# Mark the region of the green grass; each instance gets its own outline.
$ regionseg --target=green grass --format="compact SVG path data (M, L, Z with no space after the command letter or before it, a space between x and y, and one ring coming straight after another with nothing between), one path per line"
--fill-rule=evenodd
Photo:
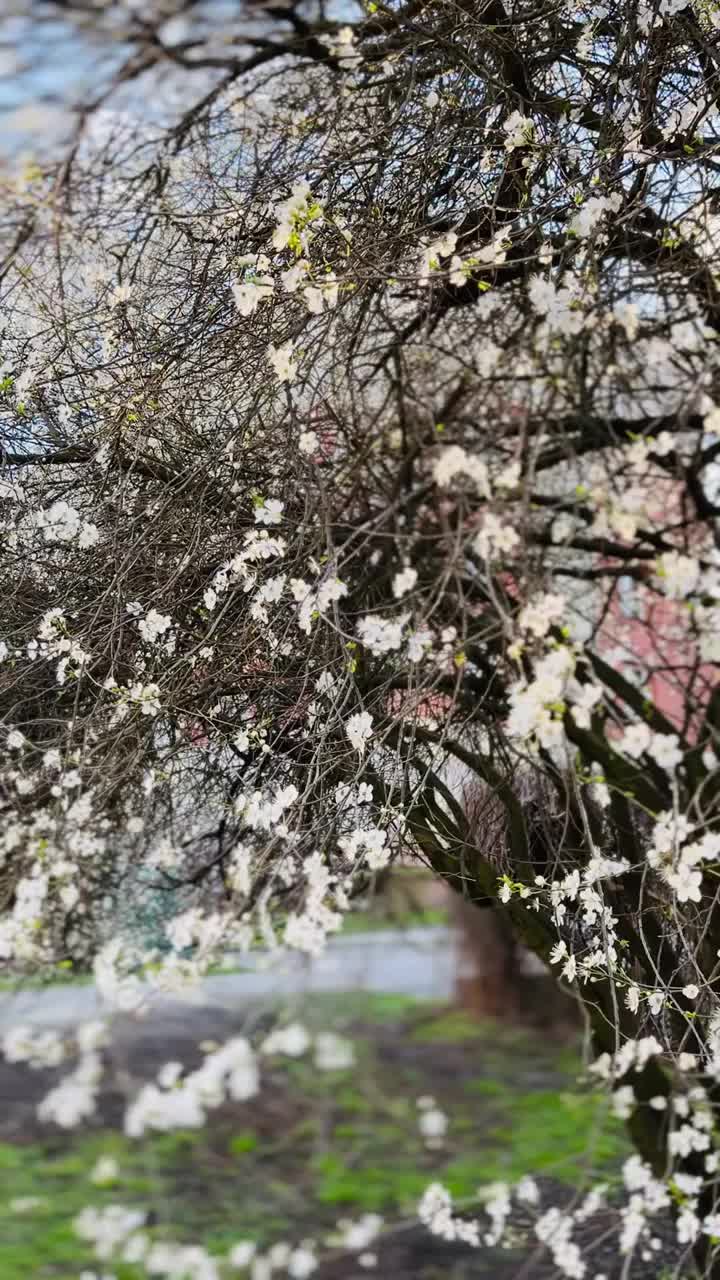
M71 1152L53 1159L44 1147L0 1145L0 1272L4 1280L41 1280L45 1277L76 1277L82 1268L92 1264L91 1254L72 1228L73 1219L87 1203L140 1202L153 1190L153 1181L130 1172L112 1187L98 1188L89 1181L89 1173L100 1154L114 1154L124 1144L112 1135L82 1138ZM29 1212L13 1212L12 1201L37 1196L41 1202ZM116 1270L117 1280L134 1280L139 1273L126 1269L125 1275Z
M83 986L92 985L94 979L92 974L88 972L81 972L62 967L48 971L47 975L39 976L31 976L19 975L0 979L0 992L8 992L13 993L28 990L40 990L48 987L63 986Z
M412 1034L414 1040L423 1043L439 1042L444 1043L461 1042L483 1038L497 1030L490 1024L481 1024L460 1010L450 1010L426 1021L421 1021Z
M339 993L320 993L307 1000L303 1000L298 1010L299 1015L308 1026L331 1027L336 1030L360 1022L375 1024L391 1023L422 1015L426 1012L432 1013L439 1007L431 1002L400 994L378 994L362 992L343 992Z
M313 1167L316 1177L317 1197L321 1204L336 1206L339 1210L396 1212L400 1214L411 1213L429 1180L428 1173L408 1166L408 1162L397 1160L393 1163L365 1163L357 1168L347 1167L342 1157L332 1154L317 1158Z
M401 911L397 913L377 910L365 911L352 911L346 915L342 929L342 935L386 930L403 930L412 928L444 926L448 924L448 912L439 908L429 908L421 910Z
M437 1006L403 997L356 995L312 997L294 1011L312 1026L356 1031L357 1069L324 1076L307 1059L266 1065L264 1090L251 1103L219 1114L206 1130L160 1134L133 1143L117 1132L72 1133L29 1145L0 1144L0 1280L76 1280L83 1269L111 1272L119 1280L140 1280L142 1273L128 1266L98 1266L73 1231L72 1220L83 1206L116 1203L153 1210L158 1219L151 1232L199 1243L221 1255L238 1238L250 1237L264 1247L282 1239L320 1238L339 1218L373 1210L388 1217L411 1214L427 1183L442 1180L459 1199L469 1199L486 1183L537 1171L580 1184L586 1168L611 1176L628 1150L620 1124L609 1117L600 1098L574 1087L580 1063L569 1051L497 1026L479 1025ZM432 1093L450 1120L447 1142L442 1151L427 1151L418 1132L416 1098ZM112 1186L95 1187L88 1176L100 1155L113 1155L120 1171ZM12 1200L37 1195L42 1203L26 1214L12 1212Z
M622 1125L609 1114L605 1098L598 1094L549 1091L521 1093L510 1090L493 1095L501 1101L504 1114L503 1121L487 1132L488 1144L483 1153L481 1182L516 1181L529 1171L548 1174L565 1181L575 1182L585 1169L591 1168L593 1173L611 1174L628 1153L628 1142Z
M231 1154L241 1156L246 1153L256 1150L258 1146L258 1140L256 1135L251 1132L242 1132L231 1138L228 1144L228 1150Z

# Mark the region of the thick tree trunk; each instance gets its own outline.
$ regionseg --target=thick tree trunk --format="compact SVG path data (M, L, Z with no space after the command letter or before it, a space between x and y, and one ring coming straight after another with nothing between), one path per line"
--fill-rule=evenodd
M524 948L517 938L508 914L499 906L480 908L470 901L453 892L450 896L451 917L457 932L457 959L455 998L458 1005L472 1017L501 1019L516 1022L564 1037L577 1032L581 1022L578 1003L559 987L554 977L539 960Z
M454 892L451 896L451 917L456 927L458 952L456 976L455 997L459 1006L473 1016L515 1019L520 1014L519 987L521 979L518 948L513 932L505 915L496 908L480 908Z

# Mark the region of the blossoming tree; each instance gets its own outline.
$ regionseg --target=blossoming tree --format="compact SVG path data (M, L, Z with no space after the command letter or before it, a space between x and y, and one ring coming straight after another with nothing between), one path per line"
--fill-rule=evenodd
M272 5L213 22L213 5L73 7L104 36L121 27L125 62L83 108L62 164L21 169L3 185L1 681L3 735L0 956L13 971L92 961L102 991L125 1008L193 980L228 942L320 950L375 873L401 851L422 859L472 902L500 900L523 943L554 966L582 1004L592 1036L592 1072L608 1086L638 1148L627 1167L622 1254L651 1249L654 1216L676 1206L678 1239L707 1275L719 1275L716 1126L720 1073L718 691L720 588L716 539L720 407L720 229L713 194L720 142L718 20L713 0L551 5L379 0L334 21L320 5ZM132 1106L128 1128L198 1121L205 1086L245 1098L258 1086L252 1048L234 1042L211 1059L201 1083L167 1081ZM112 928L136 869L147 868L181 900L159 968ZM636 585L657 631L640 684L627 649L609 655L607 638L622 592ZM572 1236L573 1216L538 1211L538 1233L565 1276L593 1274ZM91 1110L99 1043L90 1031L65 1096L75 1119ZM478 1225L455 1217L443 1191L431 1188L421 1211L433 1230L477 1241ZM499 1239L511 1199L496 1199L489 1236ZM169 87L140 112L144 91L169 76ZM674 687L671 709L651 697L664 680ZM16 1036L11 1052L31 1058L38 1045Z

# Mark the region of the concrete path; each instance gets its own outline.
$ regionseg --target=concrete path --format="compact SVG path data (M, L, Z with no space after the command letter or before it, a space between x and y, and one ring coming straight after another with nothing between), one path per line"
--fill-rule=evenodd
M235 971L206 977L188 1001L153 999L153 1010L171 1013L191 1005L237 1011L246 1002L314 992L360 991L399 994L442 1001L451 997L457 962L454 932L441 926L361 933L333 939L320 957L314 960L294 952L229 956L227 962ZM23 1025L66 1027L101 1016L107 1012L94 985L69 984L36 989L29 988L0 992L0 1033L12 1026Z

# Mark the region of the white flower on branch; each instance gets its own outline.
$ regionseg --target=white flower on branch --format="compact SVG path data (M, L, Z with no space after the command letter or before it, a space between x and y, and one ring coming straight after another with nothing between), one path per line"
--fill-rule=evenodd
M268 348L268 356L278 382L292 383L297 375L297 367L293 358L294 350L293 343L289 341L279 347L271 344Z
M345 732L354 750L363 753L372 734L373 717L368 713L363 711L354 714L346 721Z
M343 1071L352 1068L355 1063L355 1051L351 1041L332 1032L320 1032L315 1038L315 1051L314 1060L316 1068L321 1071Z
M280 524L282 520L282 514L285 508L285 504L277 499L264 499L255 505L254 510L254 517L256 524L271 526Z
M247 317L253 314L260 303L271 298L274 291L274 283L271 277L265 276L257 276L252 279L239 283L234 283L232 287L233 296L239 313L242 317Z
M413 589L417 581L418 575L416 570L410 566L406 566L403 570L399 572L394 576L393 583L393 594L397 600L405 595Z

